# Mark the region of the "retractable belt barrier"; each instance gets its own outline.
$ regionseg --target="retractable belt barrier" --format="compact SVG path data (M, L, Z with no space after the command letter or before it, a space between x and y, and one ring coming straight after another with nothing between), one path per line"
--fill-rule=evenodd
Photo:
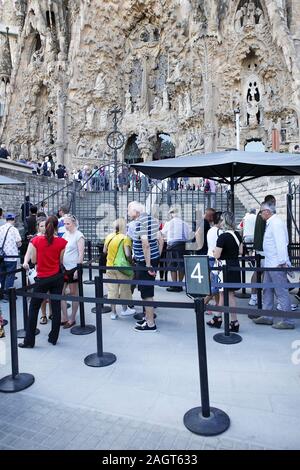
M101 259L98 265L88 264L78 265L79 295L75 296L30 292L33 286L26 286L26 274L23 268L16 271L22 271L22 286L19 290L14 288L8 290L10 306L12 365L12 375L0 379L0 392L15 392L28 387L34 382L34 377L29 374L19 374L18 365L16 311L16 295L22 297L23 306L24 326L27 320L27 298L35 298L42 299L79 302L80 308L80 324L77 328L82 331L92 329L87 332L79 332L74 334L88 334L96 330L97 352L86 356L84 361L87 366L98 367L108 366L116 361L116 355L103 352L102 321L102 313L103 307L107 300L103 295L103 284L121 284L155 286L184 286L185 282L169 282L165 281L130 279L126 280L110 279L103 278L103 272L109 270L118 270L120 267L113 267L101 266ZM217 408L210 407L207 367L204 315L205 311L204 297L194 299L194 302L151 301L126 299L109 299L110 305L121 305L134 303L134 305L146 307L157 307L173 309L195 309L196 317L201 400L202 406L191 409L184 416L184 424L192 432L203 435L216 435L225 431L230 426L230 420L226 413ZM294 283L245 283L230 283L226 282L229 271L256 272L258 277L265 271L273 271L300 272L300 268L261 268L258 263L257 267L246 268L245 265L241 268L229 266L209 269L214 271L223 269L224 283L212 283L212 286L224 289L224 306L209 306L210 311L224 313L225 323L225 332L215 336L220 336L220 342L224 344L233 344L241 341L241 336L229 332L229 313L248 315L253 313L253 309L249 308L229 306L228 289L256 288L261 290L265 288L300 288L300 282ZM93 269L97 269L99 274L94 280L95 286L95 296L83 296L83 269L89 269L89 278ZM96 307L96 328L92 325L85 325L84 303L93 303ZM299 313L294 311L264 310L264 315L283 318L299 318ZM133 271L148 271L148 267L132 266ZM244 257L246 261L256 259L253 257ZM155 271L159 271L162 267L158 267ZM177 270L175 267L168 270Z

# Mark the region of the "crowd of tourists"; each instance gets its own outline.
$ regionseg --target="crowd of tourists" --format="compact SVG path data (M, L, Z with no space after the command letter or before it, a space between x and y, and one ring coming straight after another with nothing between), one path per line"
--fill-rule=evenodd
M276 213L276 199L270 194L264 200L257 215L255 209L251 208L238 225L232 212L221 212L211 208L207 209L203 218L197 222L196 232L182 219L178 206L169 209L169 220L160 223L153 215L149 214L140 202L134 201L128 204L128 222L121 218L115 221L104 242L103 252L106 258L107 276L114 283L107 283L108 299L124 299L124 306L111 305L111 320L117 320L119 315L124 317L135 315L133 293L136 286L145 303L154 299L154 286L142 282L155 280L158 272L163 280L166 271L171 271L171 280L175 283L167 288L170 293L183 291L182 283L184 279L183 256L189 252L208 256L213 284L212 295L205 298L209 315L209 303L224 306L224 291L217 285L223 281L232 284L240 284L241 278L239 256L246 253L245 248L251 244L250 254L259 253L262 257L262 266L278 268L278 271L264 271L264 282L275 283L281 287L263 288L263 310L277 309L287 311L292 309L287 282L287 270L280 269L291 266L288 251L288 237L286 225ZM79 230L77 218L68 212L68 208L61 206L56 216L48 214L46 203L40 207L32 205L28 198L22 206L23 219L26 229L24 242L27 246L23 266L29 273L29 282L33 282L33 292L44 293L78 295L78 281L77 264L83 262L85 243L84 234ZM56 344L61 326L65 329L75 326L78 303L73 301L70 318L68 314L66 302L54 301L49 302L42 299L31 298L26 336L20 347L31 348L35 346L35 330L40 310L40 324L45 325L51 318L52 326L49 335L49 343ZM11 213L3 214L0 208L0 232L1 292L5 292L14 284L19 248L22 242L20 234L15 225L15 215ZM294 329L294 320L286 318L276 321L271 317L255 312L249 317L258 325L270 325L278 329ZM142 318L133 328L138 332L157 332L154 309L145 305ZM214 314L207 324L210 328L221 328L222 318L221 314ZM230 330L237 333L241 327L236 314L231 314ZM236 298L234 293L239 287L229 288L229 306L236 307ZM252 289L249 305L257 306L257 291ZM137 286L114 282L127 280L137 280ZM228 267L225 280L218 268L225 265ZM4 336L0 313L0 335ZM2 301L7 303L7 295L3 293ZM256 283L256 272L252 277L252 282ZM49 317L45 314L49 303ZM167 258L162 266L160 259Z

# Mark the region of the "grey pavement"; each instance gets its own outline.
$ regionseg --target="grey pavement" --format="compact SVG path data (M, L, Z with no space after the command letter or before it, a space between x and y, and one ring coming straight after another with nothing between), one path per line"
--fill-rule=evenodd
M96 335L76 336L62 328L58 344L54 347L46 341L50 324L39 326L41 333L36 339L36 348L19 350L20 372L29 372L35 376L35 382L30 388L15 394L1 394L0 433L0 449L168 449L300 449L300 323L297 319L296 330L275 330L269 326L256 325L246 317L240 315L242 343L234 345L221 345L212 340L216 330L206 329L209 381L211 406L222 408L231 418L231 427L218 437L200 437L189 432L183 425L183 416L189 409L200 405L200 398L195 323L195 315L192 310L166 309L158 308L157 314L158 333L137 333L133 330L134 320L130 317L111 320L109 314L103 315L104 350L116 354L117 360L113 365L103 368L87 367L83 361L87 355L96 351ZM6 326L6 338L0 340L0 378L10 373L10 353L9 328ZM163 288L157 287L156 298L162 300L183 301L188 300L184 293L169 293ZM92 305L86 304L86 323L95 324L95 315L90 312ZM22 300L18 298L18 323L22 326ZM94 295L94 286L84 285L86 295ZM1 303L4 314L8 318L8 305ZM246 305L247 300L239 300L239 304Z

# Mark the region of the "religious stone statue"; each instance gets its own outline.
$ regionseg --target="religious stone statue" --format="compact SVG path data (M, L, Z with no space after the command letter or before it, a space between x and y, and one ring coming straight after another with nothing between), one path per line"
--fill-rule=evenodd
M148 72L147 59L145 56L143 59L143 63L142 82L141 87L140 108L140 112L146 114L150 113L149 112L149 106L148 85Z
M235 20L234 25L235 23L235 31L239 33L240 32L242 31L242 22L244 14L243 10L241 7L236 13Z
M30 136L32 140L36 139L37 137L38 122L38 118L36 114L35 114L31 117L30 122Z
M162 109L165 111L169 111L170 107L168 91L166 84L163 89L163 100Z
M96 110L95 105L94 107L93 103L90 103L88 107L86 109L86 127L89 129L93 129L94 127L94 122Z
M100 146L98 142L96 142L92 148L91 146L91 150L90 153L89 158L94 159L99 159L100 157L101 152L100 150Z
M86 158L87 156L87 140L85 137L81 137L77 145L76 150L76 154L77 158Z
M98 97L102 97L104 94L106 90L106 83L104 74L101 71L96 78L95 87L95 95Z
M191 98L189 91L186 91L185 96L185 113L186 117L190 117L193 113L192 109Z
M184 115L184 110L183 95L179 95L178 98L178 116L181 117Z
M255 3L252 1L254 0L250 0L247 5L246 20L245 25L255 25L255 8L256 10Z
M232 99L232 107L233 111L241 111L241 95L238 88L236 88L235 92Z
M298 125L297 119L295 115L296 114L291 114L286 117L286 121L285 121L287 129L287 136L289 140L299 136Z
M127 114L131 114L132 112L132 107L131 94L129 90L128 90L125 95L125 113Z
M158 113L161 109L161 99L157 96L155 96L153 102L153 106L150 112L151 115L154 114Z

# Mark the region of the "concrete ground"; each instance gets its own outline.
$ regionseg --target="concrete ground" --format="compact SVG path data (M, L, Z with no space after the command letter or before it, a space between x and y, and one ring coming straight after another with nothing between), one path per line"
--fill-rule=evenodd
M221 345L212 340L216 329L206 329L210 397L211 405L225 411L231 419L231 427L218 437L200 437L189 432L183 425L183 415L191 408L200 405L199 379L195 325L195 315L192 310L159 309L157 313L158 333L138 333L133 330L134 320L130 317L112 321L109 314L103 315L104 350L116 354L117 360L113 365L103 368L87 367L83 361L85 356L96 351L96 335L76 336L62 328L58 344L54 347L46 341L50 325L41 325L35 348L19 350L20 372L29 372L35 376L35 382L29 389L13 394L1 394L0 433L0 449L182 449L300 449L300 320L294 330L275 330L269 326L256 325L246 317L240 316L242 342L234 345ZM10 350L9 329L7 325L5 339L0 339L0 378L10 373ZM187 301L186 293L170 293L159 287L155 289L157 300ZM86 323L95 324L95 314L90 312L92 305L86 304ZM21 299L18 299L18 322L22 328ZM94 286L84 285L86 295L94 295ZM8 305L1 303L4 315L8 319ZM240 305L246 305L246 300L239 300Z

